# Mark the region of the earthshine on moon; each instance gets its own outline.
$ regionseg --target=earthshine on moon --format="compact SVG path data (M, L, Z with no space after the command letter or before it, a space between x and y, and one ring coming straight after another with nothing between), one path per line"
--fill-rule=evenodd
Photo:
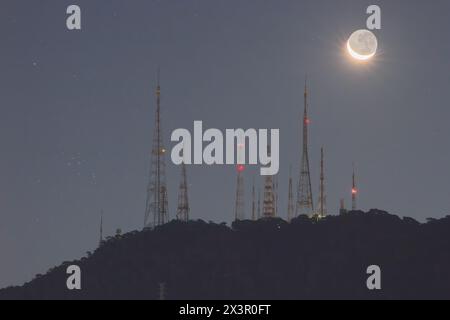
M347 49L350 55L354 58L361 61L365 61L370 59L377 53L378 42L376 37L371 31L362 29L364 30L359 30L354 32L350 37L347 42Z

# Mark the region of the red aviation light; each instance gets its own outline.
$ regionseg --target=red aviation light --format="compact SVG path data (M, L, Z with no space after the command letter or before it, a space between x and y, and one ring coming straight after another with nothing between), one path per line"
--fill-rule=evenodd
M352 188L352 194L355 195L359 192L358 191L356 188Z
M310 123L311 122L309 118L305 118L304 122L305 122L306 125L309 125Z
M238 165L237 168L238 173L239 172L243 172L245 170L245 166L243 165Z

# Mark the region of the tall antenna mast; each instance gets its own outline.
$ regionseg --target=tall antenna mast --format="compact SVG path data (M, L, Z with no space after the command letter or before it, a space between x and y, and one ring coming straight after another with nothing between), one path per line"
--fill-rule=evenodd
M304 214L311 215L314 213L314 208L312 192L311 183L309 160L308 143L308 128L310 121L308 117L308 99L307 84L307 80L305 80L304 97L304 103L303 126L303 147L301 165L300 173L297 196L296 215L300 215Z
M270 218L275 217L275 203L273 185L273 181L272 176L266 176L265 179L264 193L263 210L263 216L266 218Z
M149 183L147 189L147 195L145 215L144 223L144 227L155 227L167 223L169 219L168 204L167 187L165 177L165 157L166 149L164 149L161 125L161 113L160 98L161 94L160 79L160 71L158 67L157 78L156 101L156 110L155 125L152 150L151 155L151 165Z
M319 208L318 212L319 218L323 218L326 217L327 213L326 206L325 183L324 166L324 150L325 149L321 148L321 162L320 169L321 167L320 176L320 187L319 204Z
M294 204L293 189L292 170L291 168L290 170L289 180L288 197L288 222L291 222L294 217Z
M237 221L245 219L245 210L244 189L244 180L243 173L245 169L244 162L245 164L244 154L245 156L245 144L238 144L238 151L237 158L238 162L237 169L237 181L235 209L235 220Z
M352 196L352 211L358 210L357 209L357 198L358 190L356 184L356 176L355 169L355 165L353 162L353 167L352 184L352 188L351 192Z
M245 166L243 165L238 165L237 168L237 183L235 205L235 220L237 221L246 219L245 218L245 210L244 189L244 182L243 171L245 170Z
M265 218L272 218L276 216L275 205L274 186L273 179L271 175L267 175L266 177L265 175L264 193L263 210L263 214ZM268 146L268 156L271 153L270 146Z
M178 209L177 210L177 219L184 222L188 222L189 221L189 217L190 209L188 197L188 187L187 178L186 165L184 161L183 162L181 166L181 179L179 187Z

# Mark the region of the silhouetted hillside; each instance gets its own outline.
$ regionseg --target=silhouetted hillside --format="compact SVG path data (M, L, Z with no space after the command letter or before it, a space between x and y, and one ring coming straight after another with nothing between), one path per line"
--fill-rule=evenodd
M160 283L165 283L167 299L348 299L387 299L450 298L450 217L421 224L410 218L403 219L373 209L370 213L354 212L338 217L329 217L317 222L302 216L289 224L279 219L241 222L233 224L233 228L200 221L187 223L173 222L155 229L131 233L108 240L90 256L79 261L70 262L53 269L22 287L9 288L0 291L0 299L95 299L158 299ZM72 264L80 265L82 272L82 291L69 291L66 287L66 267ZM382 270L382 291L368 291L366 285L367 275L366 270L369 265L379 265Z

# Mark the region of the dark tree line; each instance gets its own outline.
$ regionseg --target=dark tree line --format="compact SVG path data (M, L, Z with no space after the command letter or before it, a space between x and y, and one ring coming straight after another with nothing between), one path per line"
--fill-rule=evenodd
M353 211L345 215L315 221L303 216L288 223L280 219L235 222L231 229L224 224L207 223L202 221L183 223L175 221L155 229L134 232L111 238L93 253L80 261L66 262L21 287L13 287L0 290L0 299L159 299L160 287L164 283L166 299L290 299L450 299L450 217L421 224L410 218L401 218L376 210L366 213ZM69 291L66 286L66 267L73 264L80 266L82 273L82 289L78 291ZM366 285L366 268L371 265L379 265L382 271L382 291L369 291Z

